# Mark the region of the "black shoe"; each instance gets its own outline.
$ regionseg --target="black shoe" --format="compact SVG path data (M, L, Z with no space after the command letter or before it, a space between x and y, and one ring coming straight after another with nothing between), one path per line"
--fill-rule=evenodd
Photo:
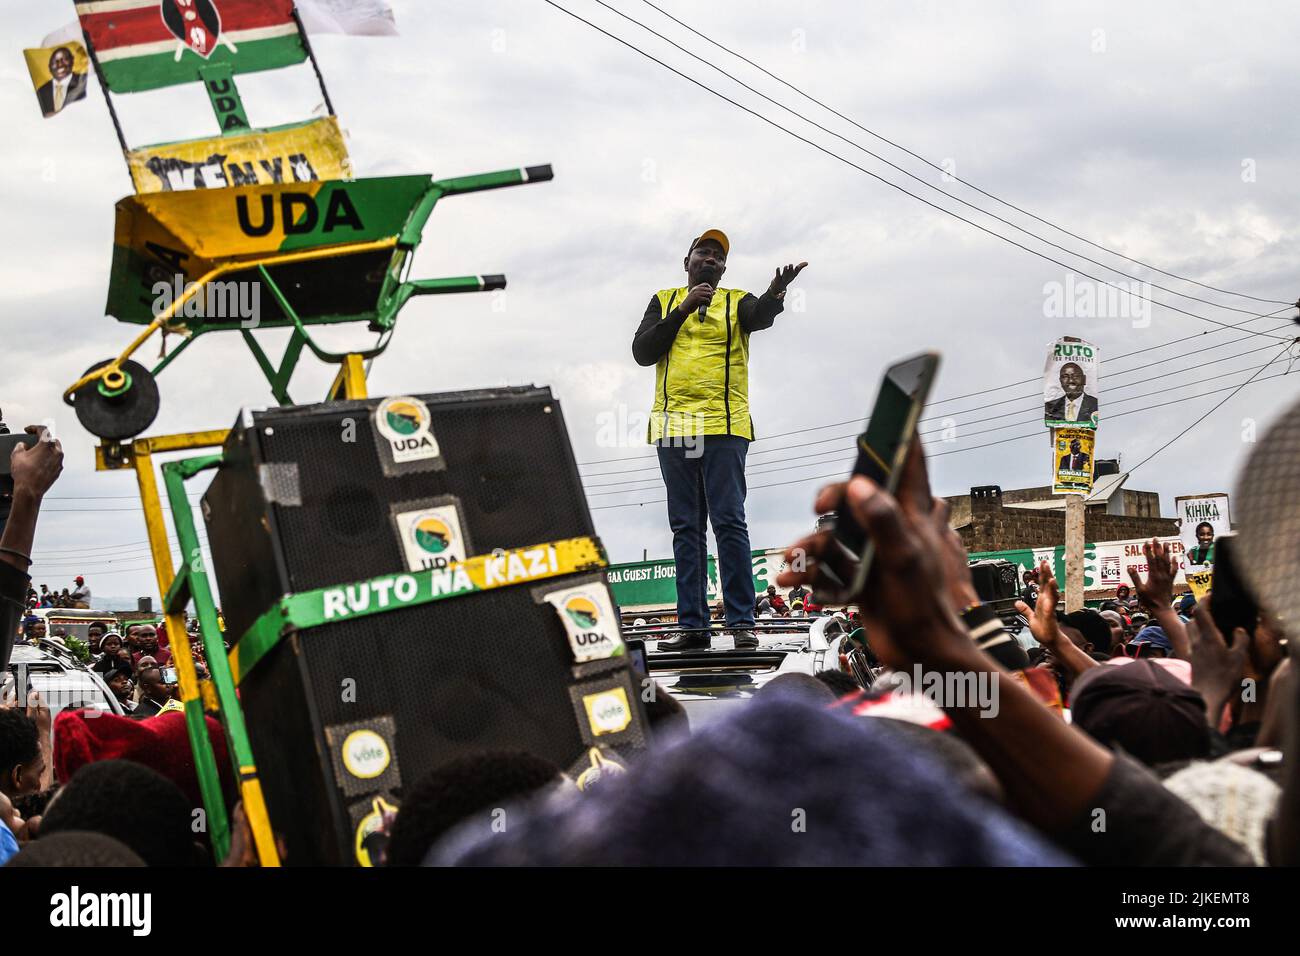
M757 649L759 646L759 641L753 632L748 630L744 630L734 632L734 645L735 649Z
M708 649L711 644L710 636L705 634L691 634L687 633L670 640L662 640L658 642L656 651L682 651L698 649Z

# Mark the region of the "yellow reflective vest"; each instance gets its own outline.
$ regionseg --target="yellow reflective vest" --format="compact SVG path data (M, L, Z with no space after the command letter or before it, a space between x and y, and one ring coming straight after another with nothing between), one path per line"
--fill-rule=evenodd
M695 313L685 319L670 348L657 362L654 400L648 428L648 441L653 443L665 438L702 435L734 435L753 440L753 428L748 399L749 334L741 328L738 306L747 293L741 290L718 288L714 294L702 323ZM661 321L688 295L686 286L657 292Z

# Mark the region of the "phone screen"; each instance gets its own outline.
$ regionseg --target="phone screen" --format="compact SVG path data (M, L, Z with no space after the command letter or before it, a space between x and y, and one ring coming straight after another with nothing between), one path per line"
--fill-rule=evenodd
M873 410L857 443L857 455L853 475L863 475L892 493L897 489L899 475L938 365L938 354L926 353L895 364L885 373ZM834 536L846 552L856 561L868 560L864 553L867 547L866 533L845 507L839 507L835 516Z

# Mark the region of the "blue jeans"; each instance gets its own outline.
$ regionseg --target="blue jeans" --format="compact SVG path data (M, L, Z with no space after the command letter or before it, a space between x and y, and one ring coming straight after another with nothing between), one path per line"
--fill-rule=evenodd
M708 623L706 522L713 524L727 627L752 628L755 601L750 544L744 509L746 492L745 463L750 440L735 436L708 435L697 439L692 448L657 445L659 463L666 487L669 522L673 535L676 576L678 622L682 628L705 628Z

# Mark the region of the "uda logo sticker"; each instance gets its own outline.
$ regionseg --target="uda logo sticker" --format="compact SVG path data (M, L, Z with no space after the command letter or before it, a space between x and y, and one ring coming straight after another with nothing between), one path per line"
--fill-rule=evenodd
M554 607L564 625L575 661L579 663L609 658L622 654L624 648L617 620L605 587L594 582L547 593L543 598Z
M437 460L441 457L439 446L430 429L431 419L427 406L417 398L402 396L385 399L375 408L374 419L376 429L389 446L393 462L398 464L422 461Z
M431 569L440 570L467 558L467 549L458 510L454 504L394 512L393 516L402 545L408 571Z

